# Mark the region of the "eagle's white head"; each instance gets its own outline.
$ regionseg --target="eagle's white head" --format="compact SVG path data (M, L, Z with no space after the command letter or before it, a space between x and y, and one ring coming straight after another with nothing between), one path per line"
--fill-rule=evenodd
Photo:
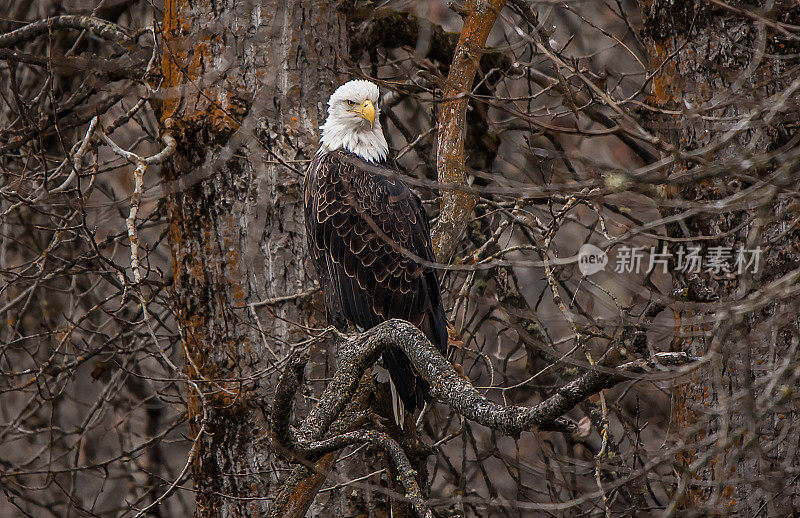
M388 155L388 145L383 134L379 118L379 89L374 83L364 80L353 80L342 85L333 93L328 102L328 116L325 123L321 126L320 153L343 148L370 162L377 162L386 159Z

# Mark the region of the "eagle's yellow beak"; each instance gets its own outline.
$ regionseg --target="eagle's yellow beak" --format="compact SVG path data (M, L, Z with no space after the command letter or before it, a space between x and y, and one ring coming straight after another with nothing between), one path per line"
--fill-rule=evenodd
M362 117L369 122L371 127L375 126L374 125L375 117L375 108L373 104L370 99L365 99L360 107L355 109L354 112Z

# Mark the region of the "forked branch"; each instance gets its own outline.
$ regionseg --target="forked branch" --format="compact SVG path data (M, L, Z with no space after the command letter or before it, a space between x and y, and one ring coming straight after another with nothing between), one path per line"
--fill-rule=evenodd
M301 382L304 359L292 359L279 384L272 418L273 434L277 449L283 449L312 462L321 456L351 444L368 442L386 450L396 465L409 500L421 516L426 516L427 509L417 497L420 493L406 456L397 452L398 446L390 437L370 432L348 432L326 437L332 425L351 401L366 370L376 362L383 350L390 346L402 349L429 384L432 396L466 418L509 435L515 435L535 429L573 432L576 424L562 416L588 397L613 386L634 374L645 372L657 363L661 366L677 366L693 362L693 358L683 353L658 353L651 359L631 361L616 368L599 368L591 370L560 389L551 397L532 407L502 405L488 400L479 393L468 380L456 373L452 366L414 325L394 318L358 335L344 337L340 347L339 367L320 399L296 431L290 429L291 395Z

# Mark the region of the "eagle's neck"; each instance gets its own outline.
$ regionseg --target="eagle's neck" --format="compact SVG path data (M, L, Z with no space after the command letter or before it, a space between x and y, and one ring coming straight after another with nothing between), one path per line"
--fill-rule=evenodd
M321 146L318 153L324 153L340 149L344 149L353 153L366 161L375 163L384 161L388 156L388 145L382 131L380 122L376 120L373 128L354 127L344 124L339 121L333 120L329 117L321 128L322 132L320 142Z

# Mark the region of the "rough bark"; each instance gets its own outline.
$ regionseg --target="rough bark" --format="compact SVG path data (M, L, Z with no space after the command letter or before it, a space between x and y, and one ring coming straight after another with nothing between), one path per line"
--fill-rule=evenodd
M487 38L505 1L494 0L490 2L470 1L461 13L464 20L463 28L457 45L444 90L438 130L437 163L439 183L467 186L467 174L464 155L464 145L467 109L473 82ZM458 190L449 190L445 187L442 191L440 219L432 232L432 237L435 255L440 262L447 262L455 247L477 200L474 194Z
M522 431L553 430L568 433L576 430L576 425L562 415L589 397L626 379L659 367L686 365L694 360L683 353L659 353L649 360L637 360L612 368L600 365L561 388L556 393L535 406L500 405L486 399L463 377L457 373L453 367L416 327L405 321L392 319L354 337L343 337L339 368L312 410L303 420L296 433L289 428L293 392L299 387L307 356L292 357L278 387L272 418L276 449L304 465L295 474L302 473L318 458L352 444L369 443L388 452L390 466L402 482L405 500L411 504L415 515L422 517L432 516L416 479L417 471L406 455L408 451L401 442L383 432L369 431L341 431L337 423L349 424L359 421L353 416L364 404L354 404L370 375L368 370L378 359L382 351L389 347L400 347L431 386L431 395L464 417L505 434L519 436ZM299 492L306 491L314 476L309 473L283 487L270 516L279 517L301 516L305 508L297 503L306 501ZM325 461L324 457L315 467L316 472Z
M339 57L348 53L341 19L333 4L303 0L284 2L201 2L166 0L164 12L163 71L161 122L178 140L178 150L165 175L174 270L174 304L185 349L186 374L195 382L187 384L191 429L197 446L192 466L198 516L264 516L276 489L276 477L261 405L271 402L279 363L302 336L300 326L310 315L303 296L251 309L251 303L309 291L314 285L306 267L301 185L305 161L316 151L318 126L325 116L325 100L338 83Z
M771 241L797 214L772 186L749 197L756 208L750 212L725 210L687 219L683 229L676 225L671 232L677 237L729 234L724 238L703 245L754 248L759 245L769 252L762 259L763 272L752 277L715 278L706 272L693 276L677 276L676 283L688 287L688 293L711 293L693 301L719 300L718 312L707 326L677 322L675 327L694 337L681 339L679 346L691 355L706 356L712 360L674 391L674 416L688 444L709 437L714 448L688 447L678 458L681 476L671 510L680 509L747 516L788 512L784 495L798 492L797 480L771 481L786 452L786 444L775 440L786 416L753 390L768 376L778 376L783 353L790 347L787 332L797 332L796 322L788 326L778 313L782 297L777 294L763 313L752 309L730 310L731 303L783 276L800 258L790 238ZM800 51L796 39L783 37L768 21L796 24L800 21L800 9L787 3L756 2L757 6L726 2L700 2L652 0L643 2L644 32L653 78L649 104L659 110L673 110L673 114L648 111L643 114L655 131L683 152L684 160L677 160L665 176L679 179L680 188L668 187L664 194L698 202L710 202L740 192L757 180L780 183L789 180L771 176L788 163L763 158L771 154L780 158L792 131L782 116L782 93L796 89L797 76L786 57ZM751 180L734 180L733 173L750 175ZM753 222L732 233L748 216ZM710 117L686 117L687 111ZM682 320L691 322L691 314L684 312Z

